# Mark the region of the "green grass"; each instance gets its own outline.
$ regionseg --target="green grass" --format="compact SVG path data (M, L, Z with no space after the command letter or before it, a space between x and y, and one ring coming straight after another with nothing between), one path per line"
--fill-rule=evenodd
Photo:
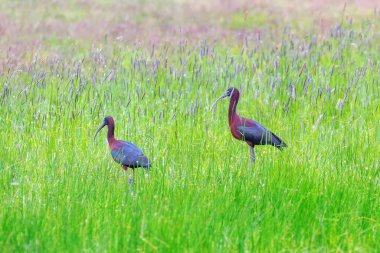
M2 147L0 151L0 252L67 252L142 251L153 252L320 251L377 251L380 247L380 174L378 158L380 154L379 34L365 25L358 29L346 24L324 39L312 35L305 38L295 38L289 30L284 31L281 44L275 45L270 38L260 43L253 38L242 47L227 48L218 44L181 45L151 49L128 48L115 44L106 44L78 58L74 53L64 58L52 58L41 63L31 64L29 69L5 74L0 78L0 142ZM211 105L231 85L241 90L241 98L238 108L239 114L255 119L284 139L289 146L283 153L270 146L256 148L257 162L250 165L248 146L231 138L227 122L228 100L220 102L216 110L210 110ZM142 169L137 170L133 197L130 193L126 173L112 160L106 140L106 131L102 130L95 143L92 137L106 115L115 117L117 138L131 141L140 147L154 163L148 177Z

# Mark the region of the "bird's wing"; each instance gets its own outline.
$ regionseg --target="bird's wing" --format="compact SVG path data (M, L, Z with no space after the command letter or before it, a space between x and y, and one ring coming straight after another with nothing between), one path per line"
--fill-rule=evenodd
M142 151L142 150L132 143L128 142L122 142L122 146L120 148L112 150L111 153L113 157L113 158L116 162L126 166L134 168L135 167L148 167L150 166L150 162L147 157L146 157Z
M244 138L244 140L251 142L255 145L272 145L280 149L287 146L285 142L284 142L277 136L268 130L263 126L260 124L256 122L256 124L252 126L238 126L237 128Z

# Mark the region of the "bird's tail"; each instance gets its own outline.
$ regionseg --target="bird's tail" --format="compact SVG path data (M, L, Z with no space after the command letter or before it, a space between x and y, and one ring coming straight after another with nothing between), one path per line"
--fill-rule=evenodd
M283 148L287 147L287 144L278 137L278 136L271 132L272 138L272 145L276 147L277 148L282 151L283 149Z

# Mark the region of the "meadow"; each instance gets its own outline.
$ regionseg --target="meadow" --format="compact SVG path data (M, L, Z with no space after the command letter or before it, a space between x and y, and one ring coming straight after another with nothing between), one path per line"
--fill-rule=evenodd
M22 61L3 64L0 80L0 206L0 252L247 252L312 251L377 252L380 248L380 93L379 16L375 14L366 19L345 19L330 25L324 34L302 28L294 30L291 25L279 28L265 27L260 32L239 42L206 39L154 45L134 43L103 38L92 44L84 41L48 39L49 50L40 50L38 54L25 54ZM242 91L237 113L256 120L281 137L289 145L283 152L269 146L256 147L256 163L250 163L248 145L231 137L227 118L228 100L219 101L217 108L211 109L211 105L229 87L235 87ZM114 137L132 142L141 148L154 164L148 173L140 168L136 170L132 195L129 189L127 174L112 160L104 130L93 140L95 132L106 115L114 116L116 125ZM62 54L52 53L58 47Z

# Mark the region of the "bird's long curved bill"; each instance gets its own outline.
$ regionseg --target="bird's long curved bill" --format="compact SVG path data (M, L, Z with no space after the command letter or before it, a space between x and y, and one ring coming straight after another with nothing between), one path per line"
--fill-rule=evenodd
M217 102L221 100L226 97L228 96L225 94L224 94L216 100L213 104L211 108L212 109L216 106Z
M94 136L94 142L95 140L95 139L98 133L106 124L103 123L97 130Z

